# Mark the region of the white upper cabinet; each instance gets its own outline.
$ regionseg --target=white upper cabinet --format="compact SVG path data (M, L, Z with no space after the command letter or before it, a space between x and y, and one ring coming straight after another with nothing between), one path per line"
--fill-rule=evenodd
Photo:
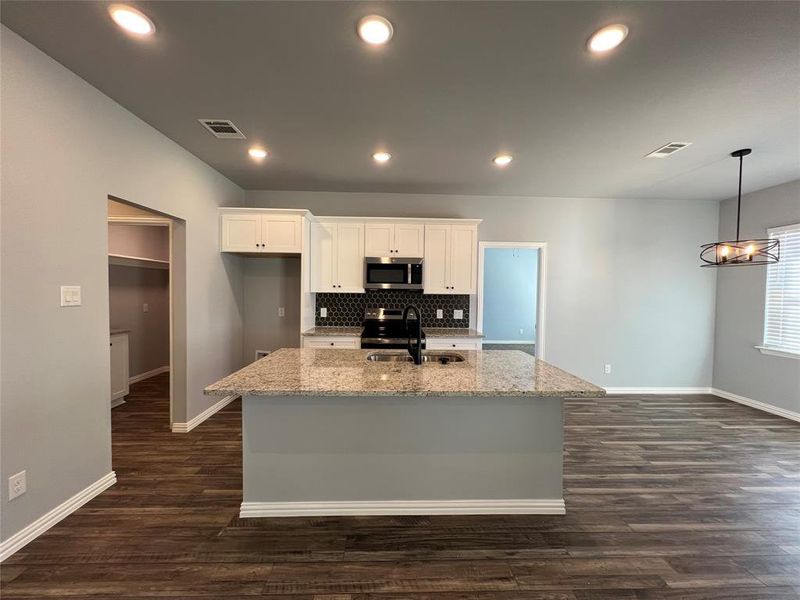
M221 251L226 252L255 253L302 253L302 216L294 214L266 214L254 211L230 214L222 214L221 219Z
M363 223L338 223L334 253L336 257L336 290L339 292L360 293L364 292L364 275L365 263L364 242L365 228Z
M328 222L317 222L312 224L311 233L311 292L363 293L364 263L364 224L349 222L332 223Z
M477 225L425 224L424 286L424 294L474 294L476 290L477 268Z
M365 257L391 257L422 258L424 254L424 237L425 225L421 223L385 222L367 222L365 226Z

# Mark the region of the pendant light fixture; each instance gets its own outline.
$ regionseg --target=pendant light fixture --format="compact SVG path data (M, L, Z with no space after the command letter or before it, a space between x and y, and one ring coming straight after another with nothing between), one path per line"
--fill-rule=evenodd
M779 239L758 239L740 240L740 233L742 174L743 158L751 153L752 149L740 149L731 153L732 157L739 159L739 173L737 217L736 240L715 242L702 245L700 256L702 267L718 267L756 265L770 264L779 262Z

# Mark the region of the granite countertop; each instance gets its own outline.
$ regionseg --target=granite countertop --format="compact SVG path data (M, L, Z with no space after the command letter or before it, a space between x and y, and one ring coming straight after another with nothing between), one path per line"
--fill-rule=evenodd
M303 332L302 336L351 336L360 337L363 330L363 326L352 327L319 326L321 327L314 327Z
M447 337L470 338L484 338L483 334L474 329L468 328L427 327L423 329L427 337Z
M516 396L549 397L604 396L605 390L521 351L456 351L467 359L461 363L416 365L404 362L368 362L365 358L375 350L282 348L206 388L207 395L294 396Z

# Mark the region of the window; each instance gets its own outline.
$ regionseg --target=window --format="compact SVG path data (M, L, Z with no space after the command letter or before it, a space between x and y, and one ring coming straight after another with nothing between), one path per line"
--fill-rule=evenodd
M758 347L764 352L800 357L800 223L768 230L769 238L780 240L780 259L778 263L768 265L767 272L764 337L763 346Z

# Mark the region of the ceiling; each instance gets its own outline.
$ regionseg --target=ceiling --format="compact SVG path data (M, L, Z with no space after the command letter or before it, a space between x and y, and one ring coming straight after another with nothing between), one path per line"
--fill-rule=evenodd
M745 192L800 178L800 2L268 2L166 1L133 3L156 23L156 36L143 42L126 35L109 19L104 2L2 2L3 23L245 189L313 190L638 198L720 199L736 195L737 163L727 153L742 146L755 149L745 163ZM355 36L355 21L369 13L383 14L394 24L395 36L386 47L368 47ZM584 41L600 25L626 23L631 34L624 44L604 57L588 54ZM216 140L197 122L198 118L229 118L246 133L248 140ZM694 144L666 159L644 159L643 155L672 140ZM262 143L273 155L261 164L250 160L246 148ZM504 170L490 161L500 151L514 154L514 162ZM386 149L394 156L385 166L373 163L371 153Z

